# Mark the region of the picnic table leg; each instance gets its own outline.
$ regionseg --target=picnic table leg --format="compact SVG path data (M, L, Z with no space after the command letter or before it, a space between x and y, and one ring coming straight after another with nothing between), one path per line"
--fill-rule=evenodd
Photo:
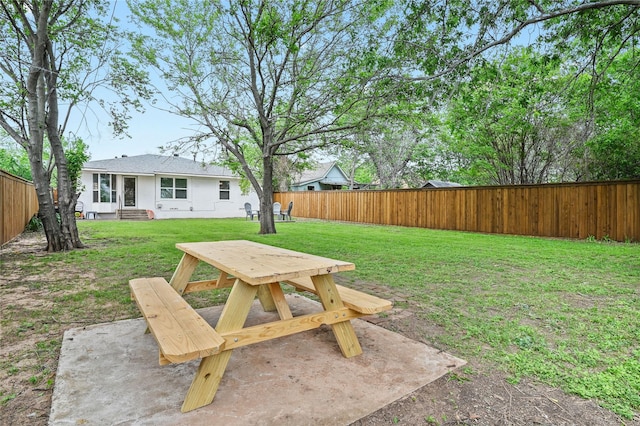
M181 411L186 412L210 404L214 398L233 350L224 350L218 354L206 357L202 359L195 377L184 400ZM237 278L215 328L218 333L223 333L242 329L247 317L257 292L257 287L248 284Z
M270 312L277 311L281 320L289 319L293 317L287 302L286 301L280 283L277 282L259 286L257 295L265 312Z
M260 302L265 312L272 312L277 310L276 304L271 293L267 287L263 285L258 286L257 295Z
M280 285L280 283L276 282L267 285L271 296L274 303L278 312L280 319L284 320L293 318L290 308L285 298L285 296Z
M328 274L311 277L319 298L320 298L324 308L327 311L343 308L344 306L337 289L335 283L331 274ZM342 321L331 325L332 329L343 355L347 358L362 354L362 350L350 320Z
M182 295L199 261L199 259L185 252L169 283L178 293Z
M216 288L219 288L232 287L234 282L235 282L235 278L233 278L227 273L223 271L220 271L220 274L217 280L216 284Z

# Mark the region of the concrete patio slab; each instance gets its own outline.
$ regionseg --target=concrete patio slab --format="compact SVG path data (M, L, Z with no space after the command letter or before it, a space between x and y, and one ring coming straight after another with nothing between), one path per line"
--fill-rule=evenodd
M146 325L142 318L67 330L64 336L53 396L50 425L308 425L344 425L354 422L465 364L462 360L362 320L352 321L364 351L362 355L347 359L342 356L329 326L286 337L241 348L234 351L218 391L212 404L187 413L181 413L180 408L200 361L158 366L158 348L152 336L144 333ZM317 303L299 295L286 295L294 316L320 310ZM257 301L247 321L249 325L272 320L276 314L263 312ZM199 309L200 314L212 324L216 323L222 307Z

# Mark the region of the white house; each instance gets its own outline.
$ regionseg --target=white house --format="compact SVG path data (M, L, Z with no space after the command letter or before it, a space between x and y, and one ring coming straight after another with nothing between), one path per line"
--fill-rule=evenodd
M119 217L124 218L136 211L156 219L179 218L217 218L240 217L245 215L244 202L259 205L257 193L242 194L239 177L226 168L210 165L177 156L141 155L86 162L81 173L82 192L79 198L85 217L115 218Z

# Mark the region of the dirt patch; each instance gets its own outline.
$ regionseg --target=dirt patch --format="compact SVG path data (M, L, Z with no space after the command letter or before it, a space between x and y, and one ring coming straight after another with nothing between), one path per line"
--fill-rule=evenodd
M26 272L21 269L22 261L29 256L45 256L42 250L45 244L41 234L26 234L2 248L0 255L2 274L0 278L0 316L2 323L0 362L0 425L47 425L49 416L53 381L55 377L62 333L67 329L84 325L92 319L90 315L82 319L56 318L30 323L28 315L20 317L15 313L51 309L53 297L47 291L47 282L57 282L68 277L86 277L86 271L60 268L41 273ZM624 420L592 401L568 395L557 389L525 380L514 386L506 381L507 375L485 361L467 358L467 366L424 387L356 422L353 426L386 425L618 425L640 426L640 419ZM433 346L424 336L436 336L443 333L442 329L421 318L419 305L412 303L409 297L383 286L360 284L365 291L394 300L396 308L387 314L365 318L370 322Z

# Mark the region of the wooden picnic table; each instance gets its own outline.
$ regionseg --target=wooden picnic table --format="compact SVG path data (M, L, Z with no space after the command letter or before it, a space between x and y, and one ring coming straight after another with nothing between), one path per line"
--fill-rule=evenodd
M130 281L132 294L159 346L161 364L175 363L201 358L200 365L182 406L183 413L203 406L212 402L232 353L235 348L317 328L324 324L330 325L343 355L347 358L361 354L362 350L350 320L358 317L391 309L391 302L335 284L332 274L355 269L354 263L336 260L243 240L230 241L181 243L175 245L184 254L169 284L162 278L138 278ZM182 297L185 293L232 287L215 328L208 325ZM312 292L321 300L323 308L320 312L293 317L280 284L293 285L297 290ZM277 311L279 319L269 323L246 327L244 325L256 295L266 311ZM199 262L206 262L219 270L220 274L215 280L189 281Z

